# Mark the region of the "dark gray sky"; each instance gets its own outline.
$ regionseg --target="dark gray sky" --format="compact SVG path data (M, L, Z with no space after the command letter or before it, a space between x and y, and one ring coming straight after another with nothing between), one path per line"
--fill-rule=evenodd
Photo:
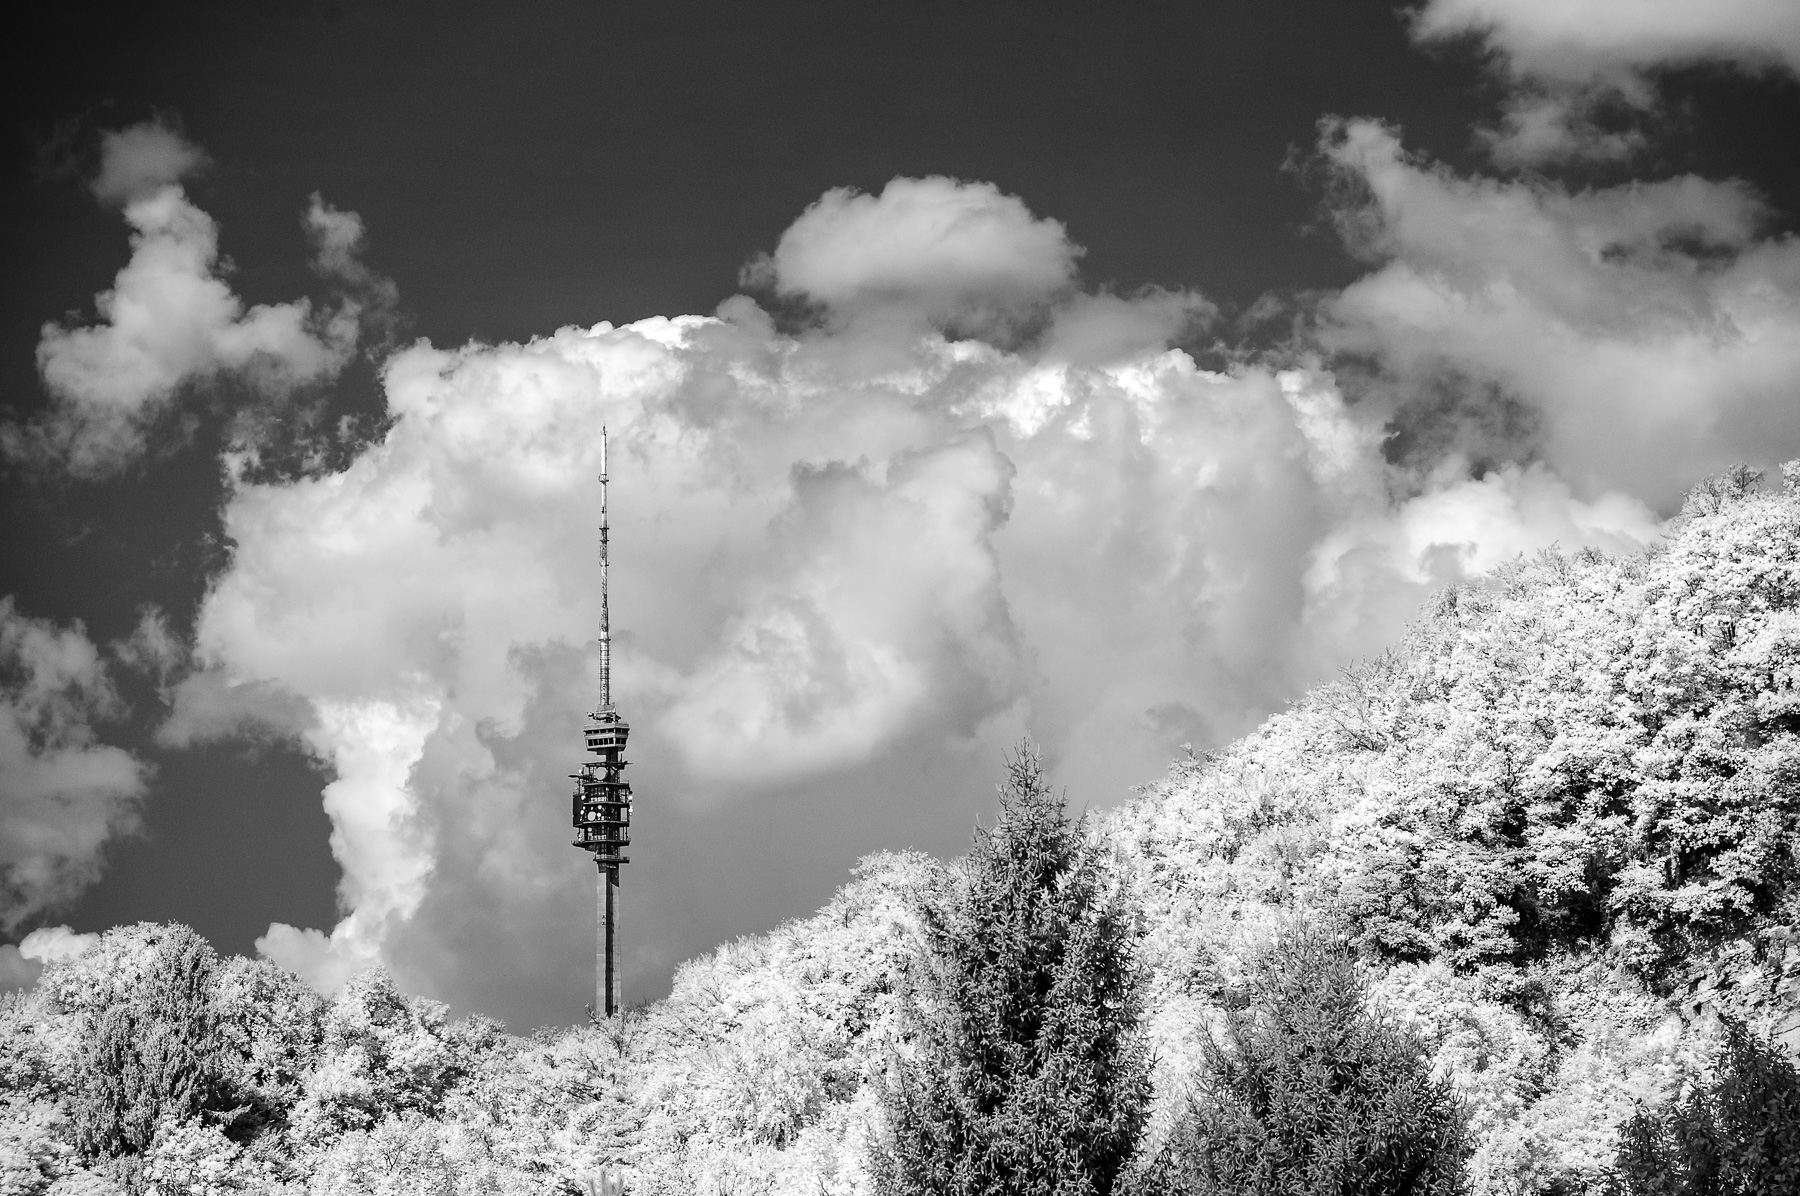
M298 215L316 191L367 229L363 261L398 284L398 308L310 409L363 418L365 431L339 438L343 462L359 453L384 411L377 371L388 349L423 337L440 348L545 336L562 326L711 311L737 290L739 270L831 187L878 193L891 178L933 175L995 184L1087 252L1079 259L1079 286L1124 295L1152 286L1197 291L1223 313L1195 343L1220 362L1271 328L1238 320L1271 296L1292 316L1404 254L1371 240L1355 256L1338 233L1343 172L1320 157L1321 119L1371 117L1400 129L1406 151L1451 176L1513 187L1616 188L1691 173L1708 180L1742 179L1768 202L1755 235L1766 247L1786 237L1800 211L1800 97L1791 69L1741 69L1730 53L1655 74L1644 147L1627 159L1503 169L1473 131L1493 121L1514 82L1474 38L1420 48L1394 5L1359 0L1234 0L1201 4L57 4L9 41L0 239L0 398L19 427L52 408L35 357L45 321L92 322L94 295L112 285L130 246L117 210L94 202L101 133L157 119L203 149L211 165L183 180L189 201L219 222L224 277L248 304L323 296ZM634 998L664 992L676 960L817 907L859 854L882 846L954 853L991 793L992 743L976 734L951 765L911 758L930 748L919 727L875 744L859 760L746 786L732 799L665 800L692 770L657 763L675 731L646 732L637 753L642 845L626 883L646 946L630 974ZM112 669L130 714L95 725L154 770L141 801L142 827L103 848L104 869L71 902L37 910L14 928L69 923L78 932L142 918L185 920L225 950L250 951L273 921L328 930L338 916L330 822L319 800L333 770L280 731L246 732L182 748L152 738L169 709L143 672ZM246 382L214 378L183 417L151 433L153 452L102 478L10 459L0 482L0 592L24 615L67 627L75 619L96 645L131 634L146 607L164 612L177 639L190 639L203 596L229 565L219 458ZM579 1009L582 965L548 967L546 979L479 965L484 943L517 930L441 909L462 890L432 891L414 916L452 928L385 948L415 986L529 1024ZM1174 729L1130 760L1250 726L1350 646L1287 659L1282 675L1246 681L1261 666L1229 645L1205 651L1217 705L1145 684L1139 706ZM1546 449L1502 450L1496 461L1548 462L1584 501L1616 490L1665 514L1666 495ZM1347 335L1319 350L1348 378L1395 347ZM1098 782L1077 767L1076 804L1113 805L1155 768ZM587 916L569 892L516 916L552 920ZM1029 463L1001 442L1020 467L1012 527L1029 522ZM546 828L564 815L560 788L545 792ZM664 660L698 669L706 653L668 649ZM1027 647L1053 682L1057 648ZM446 846L437 868L484 866ZM588 933L570 922L564 936L577 963ZM688 594L634 594L645 605L680 605ZM1418 392L1366 401L1414 411Z

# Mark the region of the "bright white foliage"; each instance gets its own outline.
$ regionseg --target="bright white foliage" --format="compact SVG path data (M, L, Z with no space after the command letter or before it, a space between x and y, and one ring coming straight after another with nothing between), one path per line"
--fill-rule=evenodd
M16 1097L0 1098L0 1196L38 1196L48 1190L53 1181L74 1168L73 1149L68 1143L67 1119L53 1106Z
M217 1125L189 1120L159 1127L150 1151L145 1177L149 1184L149 1196L225 1196L249 1186L238 1165L243 1150L228 1139Z

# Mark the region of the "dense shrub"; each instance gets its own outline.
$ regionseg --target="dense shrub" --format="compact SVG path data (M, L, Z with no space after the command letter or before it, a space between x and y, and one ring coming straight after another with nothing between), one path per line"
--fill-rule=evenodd
M1107 1196L1135 1150L1150 1093L1149 1061L1136 1027L1140 998L1125 912L1108 887L1101 860L1048 786L1034 752L1026 746L1011 763L996 826L978 833L961 883L941 906L924 911L925 956L917 973L916 1054L897 1061L886 1095L889 1136L877 1160L878 1189L889 1193L1029 1193Z
M1364 986L1349 951L1311 931L1287 932L1250 967L1240 1006L1225 1013L1223 1041L1207 1038L1209 1072L1142 1188L1186 1196L1446 1196L1466 1190L1465 1161L1469 1151L1466 1116L1446 1083L1433 1079L1418 1040L1375 1017L1366 1006Z
M1715 1083L1692 1092L1661 1116L1643 1111L1623 1126L1613 1196L1789 1196L1800 1191L1800 1076L1788 1061L1733 1022L1727 1022L1726 1051Z

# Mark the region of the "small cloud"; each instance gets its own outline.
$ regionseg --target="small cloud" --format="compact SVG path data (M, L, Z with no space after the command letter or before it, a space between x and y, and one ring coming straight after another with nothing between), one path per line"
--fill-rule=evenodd
M1520 91L1506 100L1499 127L1479 129L1477 135L1495 162L1503 167L1519 168L1575 161L1624 161L1645 148L1649 141L1643 131L1627 122L1612 128L1603 127L1596 118L1596 108L1604 106L1605 95L1587 91Z
M1711 0L1704 4L1680 0L1637 0L1633 2L1571 3L1567 0L1430 0L1410 15L1413 37L1424 42L1478 36L1496 57L1496 64L1514 75L1572 84L1608 81L1631 87L1646 69L1715 61L1751 72L1774 68L1800 75L1800 8L1786 0Z
M25 921L67 904L101 873L103 848L111 839L134 828L149 769L124 750L95 742L94 723L120 714L121 705L106 674L102 659L79 625L67 630L17 614L11 596L0 600L0 792L6 796L0 807L0 929L12 930Z
M334 303L316 306L308 299L247 306L221 277L217 224L187 198L176 180L204 160L200 153L162 125L143 125L109 135L99 188L121 200L132 235L132 255L110 289L96 296L97 321L83 325L44 324L37 349L37 367L54 404L34 423L0 427L0 447L15 460L57 465L80 477L115 474L143 455L149 433L175 405L207 383L233 378L263 401L283 401L299 389L334 378L352 358L365 324L386 322L397 300L393 283L369 270L357 256L364 235L360 217L313 198L303 220L315 247L315 268L340 291Z
M359 941L351 931L354 921L348 919L331 936L315 929L300 929L284 923L273 923L267 932L255 940L257 952L277 965L299 976L323 996L335 996L351 978L381 963L374 943Z
M313 268L318 274L343 286L357 298L365 319L372 314L386 314L398 303L398 289L393 280L370 269L361 257L366 237L365 225L358 213L333 207L316 192L311 197L302 222L315 249Z
M40 928L31 932L17 946L0 944L0 993L25 989L36 983L46 965L65 962L77 958L97 942L101 936L91 933L77 934L66 925Z
M1480 137L1501 166L1521 167L1575 160L1618 160L1638 151L1646 139L1636 123L1653 115L1658 105L1654 75L1659 69L1704 63L1724 64L1746 72L1785 71L1800 78L1800 7L1789 0L1711 0L1707 3L1661 0L1620 3L1570 3L1565 0L1431 0L1409 14L1413 38L1423 43L1475 37L1489 50L1492 68L1514 86L1499 127L1481 131ZM1613 108L1622 119L1620 128L1605 128L1593 118L1597 109Z
M150 677L165 693L178 675L185 669L188 657L187 646L171 631L166 617L160 609L148 606L141 612L139 623L129 636L113 643L111 652L122 665Z
M43 927L29 933L18 946L22 958L42 964L64 962L78 957L98 941L100 936L94 933L74 933L68 925Z
M92 192L102 204L120 207L145 199L210 164L207 155L160 118L102 134L100 171L89 186Z
M786 230L773 253L753 260L742 272L746 287L763 287L816 302L841 319L884 315L975 331L1004 330L1069 292L1075 283L1075 263L1084 251L1069 240L1063 225L1056 220L1035 218L1022 201L989 184L933 176L892 179L877 197L846 188L828 190Z

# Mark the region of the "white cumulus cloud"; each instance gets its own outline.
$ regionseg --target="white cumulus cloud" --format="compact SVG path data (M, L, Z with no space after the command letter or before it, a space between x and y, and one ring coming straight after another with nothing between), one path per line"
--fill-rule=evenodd
M1004 706L1020 689L1024 667L1001 585L993 538L1010 514L1012 467L989 435L978 432L931 447L900 452L881 466L842 463L795 464L791 504L773 524L759 589L719 631L717 641L664 716L665 728L683 747L695 773L709 780L770 778L859 762L901 731L929 704L972 702L976 712Z
M1428 42L1476 35L1491 50L1496 67L1520 89L1508 102L1501 126L1486 133L1495 155L1503 164L1520 165L1581 157L1620 158L1646 143L1636 128L1607 128L1595 119L1596 109L1610 102L1642 110L1655 106L1654 70L1699 63L1727 64L1749 72L1783 71L1800 76L1800 6L1787 0L1455 0L1430 0L1411 17L1414 36Z
M40 963L63 962L78 957L97 942L100 936L94 933L74 933L68 925L39 928L26 935L17 947L22 957Z
M1508 465L1478 478L1447 480L1388 510L1343 522L1325 537L1312 557L1306 581L1310 600L1308 632L1322 648L1372 657L1392 645L1392 628L1410 617L1427 593L1444 585L1475 579L1510 560L1548 550L1571 551L1582 547L1622 553L1638 551L1661 538L1661 520L1644 503L1613 491L1588 502L1575 495L1564 481L1544 467Z
M827 192L785 231L772 255L757 259L746 271L747 278L820 303L841 317L895 314L976 331L1006 327L1071 289L1081 248L1070 241L1061 222L1034 217L1022 201L989 184L934 177L894 179L876 196L841 187Z
M363 235L357 215L332 209L315 196L303 222L316 247L318 269L342 291L336 303L318 309L305 297L286 303L246 305L220 275L216 221L189 200L178 179L200 161L198 151L158 124L135 126L105 138L96 194L121 204L132 231L132 255L109 289L96 297L97 323L43 326L36 363L54 404L41 420L0 430L0 440L12 456L57 461L78 475L97 476L118 470L143 451L147 433L185 389L230 375L262 395L279 397L337 375L353 354L366 311L392 303L392 284L375 276L354 256Z
M616 697L630 722L644 844L685 864L628 876L629 965L639 976L707 946L715 922L680 910L743 908L779 868L755 829L799 806L818 811L805 836L822 884L854 856L855 827L903 844L985 808L996 760L1023 731L1044 742L1077 804L1113 802L1190 742L1217 743L1400 629L1446 551L1470 574L1523 547L1622 543L1655 523L1625 499L1620 511L1534 473L1483 483L1504 496L1395 510L1377 415L1348 406L1321 370L1209 372L1161 341L1199 311L1185 298L1060 296L1046 285L1046 334L1037 348L1006 349L899 321L785 335L747 298L729 301L718 314L569 329L522 344L408 347L385 363L388 431L339 472L284 482L234 481L223 517L235 554L206 597L195 632L197 669L175 695L182 738L235 732L246 712L229 694L255 694L265 717L324 761L344 917L335 928L271 927L262 949L327 987L376 958L414 987L522 1019L566 1017L587 991L592 872L567 846L566 773L581 759L579 721L593 701L594 522L601 426L612 434ZM1452 468L1427 493L1469 482Z
M35 983L46 963L59 962L77 957L99 939L97 934L76 934L66 925L51 927L43 927L31 932L17 945L0 945L0 992L20 989Z
M136 200L146 198L204 168L210 162L203 151L159 119L102 134L102 166L90 185L92 193L101 203L122 207Z
M1576 193L1550 182L1465 178L1407 155L1393 129L1360 120L1337 126L1327 136L1324 153L1360 197L1341 212L1351 246L1376 263L1370 273L1326 302L1325 344L1374 356L1396 389L1414 400L1446 385L1474 406L1463 414L1489 414L1493 395L1512 402L1526 415L1527 432L1512 448L1542 458L1586 495L1614 489L1666 509L1697 476L1743 461L1771 464L1800 444L1800 405L1794 402L1794 379L1800 376L1800 241L1760 235L1767 212L1746 186L1687 177Z
M11 597L0 599L0 929L9 933L28 920L66 904L101 873L105 843L136 825L138 803L145 791L147 768L125 750L96 742L94 723L119 713L119 703L100 655L79 626L65 629L19 614Z
M1800 10L1787 0L1648 0L1430 0L1414 17L1414 33L1427 40L1478 33L1518 73L1578 82L1671 63L1722 61L1752 69L1779 66L1800 75Z

